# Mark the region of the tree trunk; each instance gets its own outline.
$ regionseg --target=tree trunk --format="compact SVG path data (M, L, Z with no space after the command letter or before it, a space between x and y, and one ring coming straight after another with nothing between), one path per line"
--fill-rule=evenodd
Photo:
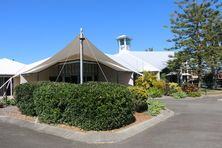
M202 75L200 74L198 74L198 88L201 88L202 80Z
M213 85L213 89L217 89L216 75L216 71L215 68L211 68L212 74L213 75L212 79Z
M202 63L202 59L200 55L198 55L198 68L197 72L198 76L198 88L201 88L202 80L202 68L203 70Z

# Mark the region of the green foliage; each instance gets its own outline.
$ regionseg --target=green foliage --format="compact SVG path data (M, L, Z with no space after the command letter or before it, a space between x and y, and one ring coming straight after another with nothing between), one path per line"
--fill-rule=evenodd
M175 70L179 68L183 62L187 62L190 67L195 70L199 78L201 80L204 73L204 68L206 67L216 69L219 65L221 61L222 54L221 37L222 39L221 32L222 28L221 13L221 7L218 5L220 2L216 0L202 0L198 1L194 0L177 0L176 3L179 9L171 15L171 31L173 34L173 39L169 40L170 42L174 42L174 46L167 50L179 50L175 55L175 59L169 62L169 67ZM200 80L199 84L200 87Z
M159 101L157 100L152 99L148 99L147 103L148 105L148 113L149 111L150 115L155 116L159 114L160 114L161 110L164 110L165 109L165 105Z
M153 87L157 88L161 90L164 90L166 86L166 82L163 80L158 80L153 82Z
M8 99L6 100L5 101L7 106L15 106L16 104L16 100L14 99Z
M5 106L5 102L2 98L0 101L0 108L3 108Z
M197 92L199 89L197 85L193 84L185 84L182 86L182 90L187 93L193 92Z
M162 97L164 93L163 90L157 89L159 88L151 87L153 88L149 88L148 92L150 97L153 98Z
M199 92L190 92L186 94L189 96L187 97L200 97L201 95L201 93Z
M187 97L187 94L185 92L182 91L178 92L172 93L172 95L175 99L179 99Z
M17 104L18 107L23 114L28 115L35 116L36 114L35 108L34 101L33 93L34 91L37 87L39 83L24 83L26 84L21 84L17 86L16 85L15 92L15 97Z
M165 95L169 96L173 94L173 93L180 92L182 91L181 87L176 83L168 83L166 86L165 91Z
M128 87L131 92L133 95L133 99L132 99L134 104L134 108L136 112L142 112L146 110L147 110L147 105L146 101L147 101L149 95L147 90L146 90L142 87L135 86L132 86Z
M24 84L17 86L16 91L16 97L17 103L19 107L23 114L30 115L37 115L40 121L46 123L51 123L55 124L59 123L63 123L76 126L81 128L85 130L109 130L127 125L135 120L133 115L134 107L132 100L133 95L126 86L116 84L108 83L98 83L94 82L81 85L77 85L64 83L46 82L40 83L30 83Z
M16 86L15 91L15 96L16 104L19 109L22 113L26 115L35 116L37 115L36 110L36 106L34 100L34 94L35 90L43 85L46 85L52 82L43 81L39 81L39 82L26 83Z
M34 94L34 99L35 109L40 121L46 123L54 123L52 124L58 123L62 123L62 115L67 105L67 100L72 98L73 97L71 92L74 90L76 85L72 84L64 83L58 83L52 82L41 86L35 89Z
M136 86L142 87L146 89L150 89L148 88L153 87L153 83L156 81L157 81L156 75L154 73L150 72L144 71L142 76L139 76L135 82L136 84Z
M86 130L109 130L121 127L133 122L135 119L133 115L133 109L132 95L126 86L116 84L108 83L101 83L91 82L78 86L76 93L73 94L73 98L68 100L67 106L63 115L65 123L79 127Z
M7 106L15 106L16 104L16 100L14 99L10 99L4 98L0 100L0 104L1 108Z
M209 73L204 75L203 82L206 86L205 87L209 88L213 88L213 82L214 74L213 73Z

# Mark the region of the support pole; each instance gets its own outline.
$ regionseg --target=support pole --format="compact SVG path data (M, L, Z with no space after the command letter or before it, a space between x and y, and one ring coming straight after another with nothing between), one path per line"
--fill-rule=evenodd
M11 78L10 85L10 96L13 96L13 82Z
M85 39L83 35L83 30L81 27L80 32L80 84L83 84L83 42Z

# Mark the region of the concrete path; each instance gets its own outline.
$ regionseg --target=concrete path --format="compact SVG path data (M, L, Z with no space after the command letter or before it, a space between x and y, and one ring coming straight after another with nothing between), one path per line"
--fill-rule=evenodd
M71 141L60 138L50 135L39 133L28 129L22 128L12 125L0 123L0 147L9 148L43 148L41 147L48 148L106 148L119 148L117 147L126 148L190 148L188 147L197 148L221 148L222 144L222 101L217 100L222 98L218 96L219 97L209 97L204 99L194 100L179 100L165 99L164 101L170 109L175 112L175 116L141 133L122 142L113 144L89 144Z

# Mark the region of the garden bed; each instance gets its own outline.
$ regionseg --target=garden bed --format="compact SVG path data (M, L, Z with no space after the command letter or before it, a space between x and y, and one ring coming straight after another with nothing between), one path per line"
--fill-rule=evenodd
M34 117L23 115L16 106L7 106L9 107L1 108L0 109L0 116L6 116L11 117L17 119L28 121L28 122L37 123L38 121L37 117ZM139 124L146 121L151 119L153 117L146 112L142 113L134 113L134 116L136 120L132 123L124 127L118 129L110 130L111 132L113 131L117 131L121 130L125 128L127 128L134 125ZM70 130L77 131L88 132L76 127L63 124L56 124L54 126Z

